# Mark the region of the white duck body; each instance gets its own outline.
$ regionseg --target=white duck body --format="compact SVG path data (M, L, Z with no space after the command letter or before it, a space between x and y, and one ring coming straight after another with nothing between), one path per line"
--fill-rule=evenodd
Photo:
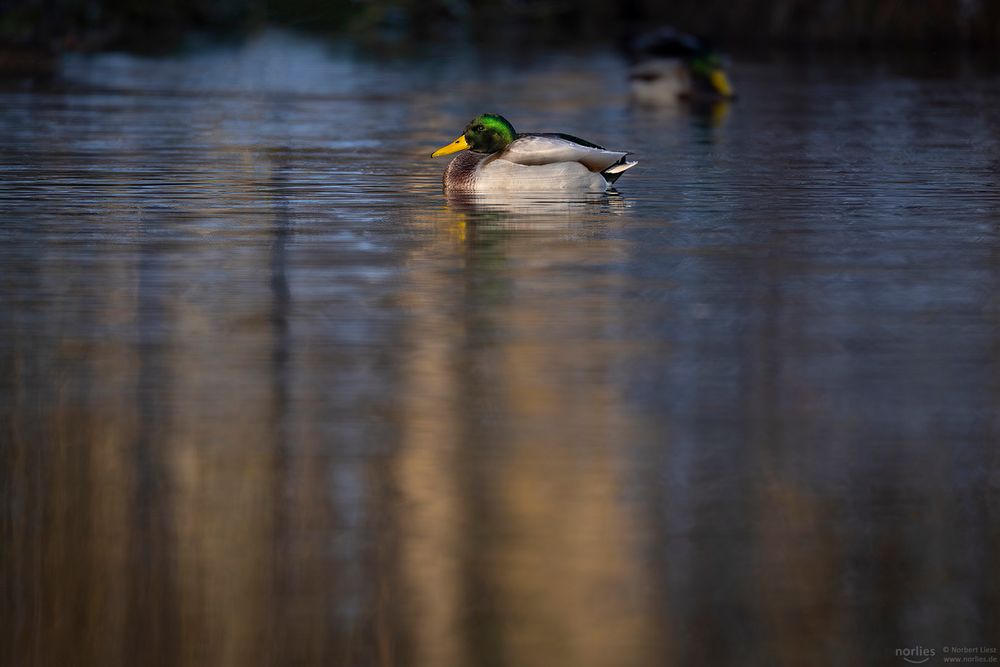
M444 186L450 190L488 192L521 191L553 191L604 192L625 171L638 163L625 161L626 152L608 150L568 135L550 134L522 134L501 151L489 155L468 152L458 155L449 165L444 174Z

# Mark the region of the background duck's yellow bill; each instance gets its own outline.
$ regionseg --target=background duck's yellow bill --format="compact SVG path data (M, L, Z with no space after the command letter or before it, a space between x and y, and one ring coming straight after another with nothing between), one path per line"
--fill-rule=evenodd
M432 157L436 157L461 151L469 148L470 147L465 138L464 133L454 141L436 150L432 155Z
M732 97L733 93L733 90L727 76L724 71L720 69L713 70L709 77L712 85L719 94L724 97Z

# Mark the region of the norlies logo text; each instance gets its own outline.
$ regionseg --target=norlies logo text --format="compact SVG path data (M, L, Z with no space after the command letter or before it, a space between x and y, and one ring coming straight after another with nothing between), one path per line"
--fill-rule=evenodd
M935 656L937 650L926 648L918 645L912 648L908 648L896 649L896 656L901 657L908 662L914 664L921 664L927 662L930 658Z

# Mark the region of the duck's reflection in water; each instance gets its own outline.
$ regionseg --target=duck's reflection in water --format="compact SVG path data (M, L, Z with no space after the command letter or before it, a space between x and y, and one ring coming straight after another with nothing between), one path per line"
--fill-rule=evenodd
M633 102L630 107L631 112L638 123L648 123L676 125L678 132L683 131L684 124L691 124L695 127L720 128L727 124L731 117L733 103L729 100L701 100L697 101L677 100L669 103L657 104L646 104Z
M605 229L629 207L628 202L615 190L602 193L562 193L542 192L494 193L446 192L446 204L438 219L446 225L450 231L463 239L470 238L470 233L525 232L575 231L587 235Z

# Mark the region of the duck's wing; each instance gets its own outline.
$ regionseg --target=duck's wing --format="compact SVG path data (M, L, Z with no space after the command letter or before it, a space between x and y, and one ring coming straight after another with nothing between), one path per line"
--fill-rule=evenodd
M509 144L507 148L495 157L526 166L546 165L564 162L579 162L594 172L601 172L623 160L627 153L619 151L610 151L590 142L564 134L523 134Z

